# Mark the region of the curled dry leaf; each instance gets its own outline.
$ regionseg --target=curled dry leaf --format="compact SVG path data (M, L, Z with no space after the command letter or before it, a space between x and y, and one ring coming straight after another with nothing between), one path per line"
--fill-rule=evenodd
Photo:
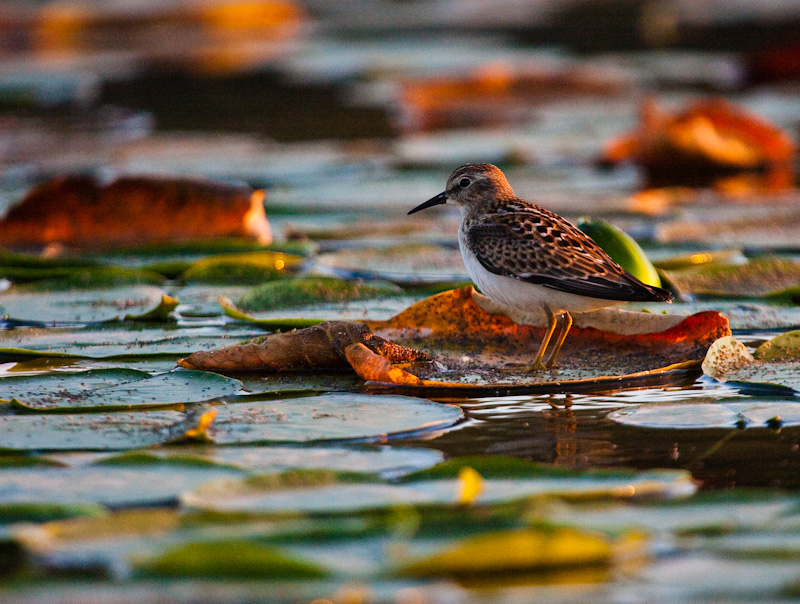
M119 244L137 244L236 236L255 238L265 244L271 243L272 235L263 207L264 191L251 191L249 186L228 185L200 179L156 177L123 177L106 184L88 174L55 178L32 189L21 202L12 208L0 224L0 245L8 247L37 247L56 243L89 247L108 247Z
M755 360L744 345L732 336L726 336L715 341L708 350L706 357L703 361L702 368L705 374L718 380L724 381L725 375L752 364Z
M334 321L286 334L271 335L252 342L208 352L198 352L178 362L183 367L225 372L246 371L275 371L305 369L342 369L351 366L364 380L418 388L481 388L501 386L544 387L598 384L622 386L632 381L674 379L698 372L699 364L711 342L730 333L727 320L719 312L709 311L686 317L615 311L596 313L596 317L579 317L564 347L564 370L509 377L505 367L510 361L529 361L533 356L533 349L544 331L544 316L518 317L527 324L517 324L508 316L487 313L476 301L488 306L488 301L469 287L442 293L419 302L387 321L357 322ZM445 375L449 381L439 381Z
M662 111L653 99L645 99L640 110L640 123L637 131L623 135L609 142L603 152L602 161L613 164L626 160L637 161L647 170L650 186L669 186L674 185L707 186L712 184L726 190L755 189L781 190L790 188L793 183L793 163L797 150L791 138L776 126L721 99L709 99L697 101L680 113L668 114ZM762 178L730 181L730 177L744 172L756 172Z
M314 326L285 333L267 335L241 344L208 351L200 351L178 361L179 366L221 372L262 371L289 371L309 369L344 369L349 368L345 353L346 348L355 343L363 344L370 350L394 362L408 362L430 360L428 354L389 342L371 332L367 325L361 322L339 321L327 321Z

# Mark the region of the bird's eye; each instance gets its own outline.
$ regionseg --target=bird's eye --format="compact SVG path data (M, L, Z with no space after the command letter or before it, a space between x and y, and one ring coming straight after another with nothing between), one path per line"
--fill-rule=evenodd
M462 188L466 188L470 186L471 182L472 181L468 178L462 178L459 182L459 186Z

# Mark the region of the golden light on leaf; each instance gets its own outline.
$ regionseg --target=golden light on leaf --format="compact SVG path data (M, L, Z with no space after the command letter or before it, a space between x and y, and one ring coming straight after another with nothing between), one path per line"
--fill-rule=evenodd
M474 503L477 498L484 490L484 484L481 475L475 470L469 466L465 466L459 471L458 478L458 493L457 500L459 504L466 505Z
M285 263L283 260L279 259L275 261L275 266L276 270L281 270L285 267Z
M205 440L207 437L207 431L218 414L217 408L212 408L202 413L198 419L195 427L185 432L184 437L188 439L201 440Z

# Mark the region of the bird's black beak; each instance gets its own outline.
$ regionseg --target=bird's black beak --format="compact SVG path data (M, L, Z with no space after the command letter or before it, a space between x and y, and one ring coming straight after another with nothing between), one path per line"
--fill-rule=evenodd
M443 192L428 200L409 211L408 214L409 215L428 208L438 205L446 203L446 192Z

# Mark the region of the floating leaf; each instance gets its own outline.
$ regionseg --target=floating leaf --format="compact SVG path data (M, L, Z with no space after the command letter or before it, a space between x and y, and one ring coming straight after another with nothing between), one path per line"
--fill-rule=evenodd
M775 428L800 425L800 403L788 402L756 402L742 403L738 402L716 403L678 403L674 404L654 403L640 405L615 411L608 415L608 419L628 426L650 428L674 429L717 428L745 428L750 427Z
M781 334L764 343L757 348L754 354L755 358L764 362L793 360L800 361L800 330Z
M231 300L225 297L220 297L218 301L222 308L226 316L230 317L237 320L257 324L262 327L269 329L280 330L285 330L310 327L323 322L321 319L294 319L290 318L282 319L260 319L251 316L241 311L233 304Z
M57 292L49 292L13 290L0 294L0 306L3 312L15 320L48 323L92 323L118 320L139 316L152 317L151 312L163 316L166 305L173 305L169 298L165 301L163 290L149 286L132 286L117 288L61 291Z
M610 541L605 535L564 527L552 528L533 528L499 532L468 538L432 554L400 564L394 573L403 576L425 577L448 575L475 575L549 569L562 567L610 564L612 552Z
M27 360L38 358L63 358L128 359L154 357L173 358L188 354L195 350L209 350L261 334L262 330L238 327L224 329L203 327L180 327L158 328L148 324L122 328L114 326L95 326L78 330L63 328L25 328L0 331L0 358L3 362Z
M151 377L147 373L130 370L99 369L73 373L61 372L38 376L10 377L0 380L0 398L13 401L16 405L34 411L97 410L111 410L193 403L232 395L241 390L242 382L213 373L198 371L175 371Z
M792 349L796 344L796 332L791 332L777 337L761 345L757 351L758 360L749 353L745 346L732 337L721 338L711 346L703 363L703 372L717 380L734 384L743 389L773 391L777 394L792 395L800 392L800 359L795 360Z
M532 343L542 336L545 320L544 314L510 318L488 312L479 306L491 307L491 303L470 288L442 293L419 302L387 321L354 322L328 322L292 333L273 335L245 344L193 355L178 362L183 367L227 372L269 369L275 371L313 368L344 368L342 356L364 380L416 388L461 388L476 393L478 389L517 388L619 386L644 381L680 379L697 370L697 362L681 363L689 359L700 359L714 339L730 333L726 319L714 311L683 317L614 311L588 313L576 317L576 324L565 346L568 369L559 371L555 380L550 372L509 377L503 367L510 360L532 356ZM427 349L433 352L438 363L427 362L432 357L414 348ZM429 378L437 374L447 375L447 382ZM405 345L387 342L376 334L388 337ZM604 373L598 376L596 367L603 367ZM414 363L412 374L408 369L408 363Z
M104 506L94 503L52 503L40 500L45 498L39 493L36 502L4 503L0 500L0 524L28 522L42 522L79 517L98 517L106 515L109 511Z
M407 389L430 391L438 388L453 392L457 389L475 393L488 389L550 391L555 388L574 389L608 386L624 387L641 380L674 379L684 372L697 370L687 360L701 358L713 340L730 333L726 319L716 312L701 313L688 317L634 313L612 310L576 315L575 324L566 341L560 360L562 368L554 372L514 373L509 360L532 360L534 345L542 336L546 319L537 315L507 317L492 303L469 288L440 294L424 300L389 320L368 322L374 332L397 342L431 352L438 363L410 367L396 366L356 343L346 349L348 359L358 374L367 381L395 384Z
M670 282L680 295L696 295L733 296L745 298L755 298L764 297L791 287L800 286L800 262L787 259L766 257L754 259L745 264L735 265L700 265L694 268L675 271L664 271Z
M268 280L286 276L299 270L305 259L301 257L277 252L264 251L239 254L219 255L206 258L195 263L180 275L181 279L188 283L221 283L237 285L242 284L257 284Z
M305 442L323 440L383 441L431 432L451 426L464 416L458 407L415 398L396 396L376 396L357 394L329 394L318 396L266 401L255 403L237 403L217 408L218 414L206 432L207 437L216 444L237 444L267 442Z
M402 289L390 283L353 281L328 277L306 277L295 279L265 283L250 290L238 299L237 306L246 311L261 311L323 303L340 302L370 298L394 296L404 293Z
M248 513L269 515L304 514L340 514L395 508L399 505L461 507L458 497L460 486L457 478L427 480L408 475L401 484L379 481L368 475L343 475L326 472L300 473L290 472L283 475L257 476L234 480L224 480L206 484L182 496L182 503L191 509L208 510L230 513ZM527 478L485 479L483 491L474 499L474 505L483 506L494 504L526 501L532 498L550 497L568 499L601 498L628 498L636 496L654 496L679 497L694 494L696 487L687 471L625 472L581 472L551 474L539 466L538 476L535 470L536 464L532 464ZM429 472L435 474L436 466Z
M0 450L120 450L146 447L181 437L188 430L187 423L191 426L191 417L177 411L143 411L139 412L119 412L111 414L92 414L64 415L58 414L36 415L10 415L0 416Z
M661 280L655 268L637 242L621 229L607 222L600 220L583 219L577 223L578 228L594 240L611 258L644 283L655 286L661 287Z
M227 540L186 544L172 549L166 553L137 564L136 569L139 574L146 576L220 578L220 577L266 579L306 579L323 577L328 574L324 569L303 560L298 559L274 547L243 540Z
M317 469L371 473L394 477L431 466L442 461L442 454L436 450L403 448L384 446L377 448L362 448L279 446L200 447L196 445L174 445L167 448L145 450L141 452L133 452L106 459L100 463L107 464L134 461L141 464L146 456L155 460L176 458L187 463L194 460L199 464L218 464L260 473L283 472L293 469Z
M788 135L772 124L721 99L714 98L697 101L681 112L671 115L662 112L653 99L646 99L641 105L639 130L610 142L604 151L604 160L611 163L633 158L646 168L651 186L682 184L693 186L706 186L738 172L747 171L762 174L757 187L776 190L792 187L792 161L796 154L796 147Z
M72 468L26 469L2 471L3 490L0 494L0 505L18 505L39 502L53 505L78 503L109 506L124 506L166 504L174 502L182 492L196 487L206 482L241 476L242 472L230 467L181 463L177 461L109 466L87 466Z
M252 191L249 187L222 184L200 179L177 178L123 177L106 184L87 174L55 178L32 189L22 201L11 209L0 224L0 244L7 246L43 246L53 243L93 247L111 247L117 244L233 236L255 237L265 244L271 241L271 231L264 212L264 191Z

